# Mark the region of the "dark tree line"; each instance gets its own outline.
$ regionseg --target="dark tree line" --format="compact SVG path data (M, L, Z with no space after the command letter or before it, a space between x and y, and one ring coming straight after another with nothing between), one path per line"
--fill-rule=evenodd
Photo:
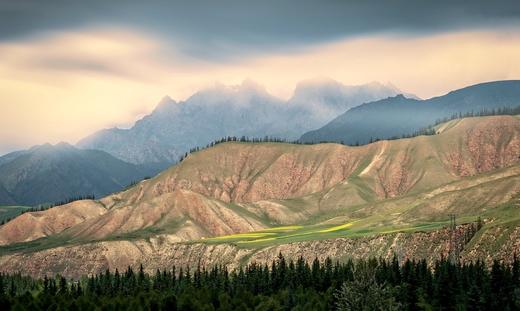
M289 140L282 138L270 136L266 136L262 138L243 136L239 137L235 136L227 136L213 141L202 147L196 147L192 148L187 152L180 156L179 162L182 162L189 154L213 147L219 144L227 142L232 142L255 143L279 143L300 144L304 144L308 145L313 143L304 143L298 140Z
M194 271L173 268L168 271L157 271L152 275L146 274L141 267L137 272L129 268L123 272L116 271L83 278L79 281L67 280L62 277L35 279L18 275L0 275L0 310L183 310L520 310L520 261L515 258L512 264L508 265L495 261L491 267L479 262L462 265L443 260L437 262L432 268L424 261L409 261L399 264L396 258L390 261L372 259L339 263L331 260L306 262L301 258L295 262L286 260L282 255L269 265L251 264L232 272L220 266L209 269L199 268Z
M139 183L141 181L133 180L132 180L128 185L121 190L122 191L124 191L129 189L133 187ZM146 176L141 180L148 180L152 178L151 176Z
M484 109L477 112L472 111L465 113L455 113L448 117L436 120L434 125L438 125L452 120L457 119L472 117L492 116L497 115L520 115L520 106L510 108L512 107L505 107L494 109Z
M76 201L85 200L95 200L95 195L91 194L93 195L81 195L67 198L67 199L59 201L49 205L44 205L40 207L40 209L41 211L41 208L48 209L54 207L63 205L71 203Z
M406 138L411 138L421 136L436 135L437 133L434 127L440 124L446 122L456 119L471 117L476 117L498 115L516 115L520 114L520 106L513 108L505 107L494 109L484 109L478 112L456 113L448 117L436 120L434 124L420 129L411 133L395 136L383 138L375 137L371 137L366 144L373 143L382 140L394 140ZM179 157L179 163L183 161L189 154L212 147L221 143L230 142L267 143L265 142L299 144L309 145L323 143L338 143L350 146L359 146L366 145L358 142L352 144L348 144L342 141L338 142L334 141L304 142L297 140L289 140L277 137L267 136L259 138L243 136L239 137L235 136L228 136L216 140L202 147L196 147L192 148Z
M400 139L411 138L419 136L425 136L436 135L437 133L434 127L435 126L428 126L430 127L423 128L408 134L403 134L400 136L393 136L381 139L382 138L374 138L372 136L369 140L367 144L370 144L378 141L385 140L395 140ZM358 146L362 145L357 142L354 146Z
M450 117L441 118L436 120L434 124L424 128L418 130L408 134L404 134L400 136L394 136L381 139L382 138L370 138L368 144L382 140L393 140L421 136L436 135L437 133L435 129L436 126L442 123L457 119L473 117L478 117L500 115L516 115L520 114L520 106L512 108L508 107L504 107L495 109L484 109L477 112L472 111L464 113L461 112L452 114ZM361 144L357 143L354 145L358 146Z

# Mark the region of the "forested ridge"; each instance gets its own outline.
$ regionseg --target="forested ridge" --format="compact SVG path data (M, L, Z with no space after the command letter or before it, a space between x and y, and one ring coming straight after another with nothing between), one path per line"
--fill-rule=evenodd
M490 268L481 262L460 265L446 260L439 261L432 267L428 267L425 261L406 261L400 264L396 257L391 261L372 259L339 263L331 260L306 262L302 259L287 262L280 254L277 260L270 265L251 264L236 271L228 271L225 267L199 268L194 271L173 267L168 271L158 271L152 275L146 274L142 266L136 271L129 268L125 271L111 271L77 280L68 280L60 276L50 278L36 279L18 274L0 274L0 310L206 310L520 310L520 262L517 258L510 264L495 262Z

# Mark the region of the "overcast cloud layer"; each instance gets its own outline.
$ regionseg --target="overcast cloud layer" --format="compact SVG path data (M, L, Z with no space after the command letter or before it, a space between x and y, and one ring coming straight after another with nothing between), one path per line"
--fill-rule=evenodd
M205 1L9 0L0 0L0 154L40 143L66 141L73 143L100 128L131 125L137 118L152 111L158 101L166 94L179 101L214 83L237 84L248 78L260 83L276 96L288 98L299 81L319 77L328 77L346 84L361 84L373 81L390 82L402 90L426 98L479 82L520 78L520 6L517 1L498 1L480 0L468 1L374 0L344 1L274 0L252 1L209 0Z
M518 24L520 15L520 5L517 0L474 0L470 1L454 0L398 0L388 1L372 0L344 1L276 0L248 1L239 0L145 1L128 0L124 1L90 0L86 1L51 0L2 0L0 4L0 40L11 40L47 31L59 31L98 25L114 27L129 27L150 32L176 42L177 50L188 55L205 59L235 59L240 54L260 53L269 50L291 50L303 46L349 37L384 32L392 32L409 35L421 35L432 33Z

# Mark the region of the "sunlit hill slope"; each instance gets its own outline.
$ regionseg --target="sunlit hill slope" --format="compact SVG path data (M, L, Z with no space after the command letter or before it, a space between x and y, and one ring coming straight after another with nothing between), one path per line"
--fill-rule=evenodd
M167 247L217 247L225 246L259 250L277 245L332 238L365 238L369 236L390 236L404 232L440 230L447 224L448 214L455 213L461 222L473 222L480 215L489 223L503 221L506 214L509 221L515 221L520 215L515 209L502 213L495 212L512 202L520 191L520 118L513 116L492 116L454 120L436 127L438 134L391 141L381 141L364 146L352 147L335 144L302 145L278 143L225 143L191 154L181 163L171 167L154 178L141 182L129 189L97 201L79 201L43 212L27 213L0 227L0 254L4 252L3 262L12 269L25 260L22 253L45 256L72 249L78 253L87 246L97 252L101 244L106 251L99 253L109 265L118 247L136 247L140 243L152 243L152 248L140 253L163 251ZM70 258L69 266L78 264ZM40 273L46 269L34 268Z

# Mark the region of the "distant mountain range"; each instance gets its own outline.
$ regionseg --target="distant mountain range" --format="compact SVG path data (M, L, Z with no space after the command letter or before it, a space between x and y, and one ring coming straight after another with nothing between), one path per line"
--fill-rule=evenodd
M12 198L10 193L1 185L0 186L0 205L15 205L16 203L14 199Z
M360 104L403 93L392 85L385 85L375 82L358 86L347 86L329 79L315 79L302 82L298 84L292 97L286 102L269 94L264 88L249 80L244 81L241 85L232 87L220 85L198 92L183 102L178 103L166 96L152 113L138 121L129 129L104 129L80 141L76 146L83 148L103 150L120 159L134 164L151 163L159 163L165 167L177 161L183 153L193 147L205 145L214 140L226 136L239 136L260 137L271 136L293 140L298 139L302 133L320 127L341 113Z
M455 114L472 112L477 113L483 110L492 110L506 107L513 108L520 106L520 80L512 80L508 81L499 81L479 84L453 91L445 95L425 100L421 100L410 98L400 95L358 106L347 111L319 129L308 132L301 136L301 142L315 142L326 141L343 142L348 144L365 143L377 138L382 139L409 134L422 128L433 124L438 120Z
M153 175L158 171L154 168L127 163L112 156L105 152L97 150L82 150L65 143L61 143L53 146L49 144L34 147L28 150L14 152L0 157L0 205L34 205L42 203L52 203L72 197L91 195L98 197L120 190L134 181L139 181L148 175Z
M22 204L29 205L59 201L75 196L88 195L102 196L121 189L133 181L141 180L145 176L152 176L176 162L183 153L196 146L203 146L216 139L227 136L265 137L270 136L292 140L307 142L334 141L352 144L364 144L375 138L383 139L410 133L432 124L437 120L454 114L520 106L520 81L501 81L479 84L451 92L443 96L421 100L410 94L402 95L396 87L375 82L359 86L347 86L332 80L318 79L298 83L292 97L285 102L269 94L264 88L248 80L238 86L230 87L220 85L198 92L184 102L178 103L168 97L164 98L152 113L138 121L129 129L108 129L100 131L80 141L76 148L64 143L53 146L47 144L26 150L14 152L0 157L0 205Z

